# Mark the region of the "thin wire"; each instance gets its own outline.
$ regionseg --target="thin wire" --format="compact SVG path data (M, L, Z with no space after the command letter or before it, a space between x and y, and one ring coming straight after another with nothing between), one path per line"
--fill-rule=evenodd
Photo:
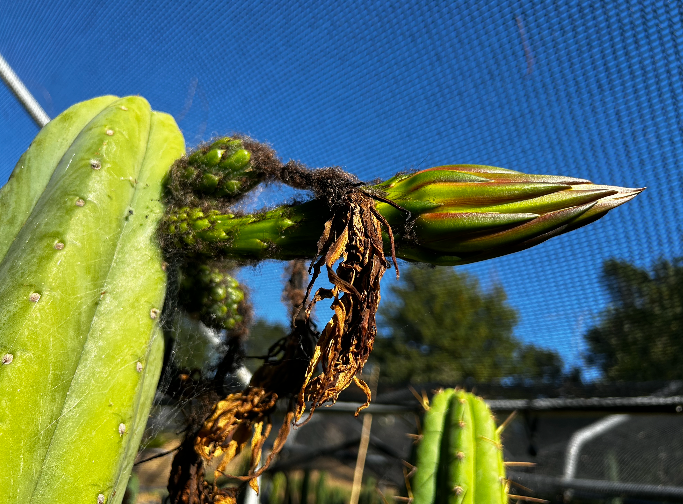
M45 112L7 62L0 53L0 76L8 87L13 93L39 127L43 127L50 121L50 117Z

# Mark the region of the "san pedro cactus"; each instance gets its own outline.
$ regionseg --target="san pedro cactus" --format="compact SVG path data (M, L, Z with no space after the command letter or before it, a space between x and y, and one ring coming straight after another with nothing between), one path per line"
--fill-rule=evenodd
M314 258L307 295L323 268L334 287L318 289L287 337L272 347L246 389L219 400L220 381L239 359L226 354L209 389L214 410L201 419L177 453L169 489L171 502L235 502L237 487L227 491L202 481L203 463L223 454L220 470L251 441L252 457L248 475L240 477L252 485L284 444L292 421L300 419L305 409L331 402L352 382L370 395L369 387L357 377L372 350L382 274L390 267L387 256L415 261L451 265L469 263L519 251L586 224L637 195L640 190L596 185L581 179L520 173L493 167L468 165L444 166L396 176L382 183L367 186L338 168L309 169L294 161L282 163L271 148L245 137L215 139L185 158L183 137L170 115L154 112L143 98L106 96L75 105L47 125L19 161L8 183L0 191L0 417L0 502L25 503L83 502L120 503L158 380L164 351L159 321L166 292L166 261L178 275L174 295L181 309L230 338L242 338L250 316L243 290L228 273L227 265L263 259ZM505 502L498 434L482 401L459 392L447 391L436 398L426 421L419 471L414 484L416 502ZM314 199L249 215L236 212L231 206L260 183L276 181L313 192ZM259 461L277 399L290 398L285 422L264 465ZM334 317L319 335L309 318L315 302L333 298Z
M4 365L0 366L0 485L2 502L23 503L90 502L121 502L157 384L163 356L163 339L158 325L164 300L167 279L156 237L156 225L163 214L162 181L173 161L184 153L184 139L171 116L153 111L142 97L118 98L109 96L77 104L49 123L40 133L16 167L8 184L0 192L0 280L0 349Z
M446 389L435 395L424 417L422 428L422 436L417 447L415 464L416 470L411 483L414 504L507 504L508 499L499 430L489 409L483 399L461 390Z

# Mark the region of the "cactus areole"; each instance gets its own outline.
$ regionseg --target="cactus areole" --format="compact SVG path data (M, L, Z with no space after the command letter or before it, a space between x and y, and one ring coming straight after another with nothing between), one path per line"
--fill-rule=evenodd
M292 421L298 421L305 411L333 401L352 382L371 395L358 375L372 350L382 275L397 259L451 265L474 262L522 250L593 221L637 195L640 190L598 185L572 177L533 175L488 166L454 165L401 174L377 185L367 185L337 167L312 170L294 161L283 163L269 146L241 136L217 138L184 157L184 139L171 116L153 111L143 98L105 96L72 106L43 128L17 164L7 184L0 191L0 391L0 486L4 498L13 503L120 502L145 424L160 372L163 352L162 323L167 267L177 278L173 295L179 309L222 334L226 340L246 334L250 312L242 289L228 273L232 265L264 259L313 259L307 297L312 298L288 338L276 344L245 390L216 403L177 454L169 490L172 503L235 502L236 489L224 490L203 481L203 462L221 456L221 469L251 441L252 462L248 474L241 479L256 487L256 478L283 445ZM251 214L236 213L233 205L259 184L277 181L313 193L312 200ZM268 461L261 465L261 449L271 429L270 417L277 399L289 399L288 412ZM320 334L309 321L314 303L331 298L334 315ZM324 270L331 285L310 296L311 284Z

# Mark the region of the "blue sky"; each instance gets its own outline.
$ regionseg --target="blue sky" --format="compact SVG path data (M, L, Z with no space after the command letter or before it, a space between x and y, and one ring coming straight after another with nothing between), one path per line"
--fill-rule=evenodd
M489 164L531 173L563 174L626 187L648 187L648 191L595 224L522 253L461 268L478 276L485 287L500 281L521 318L515 334L522 340L558 350L569 364L580 363L581 336L607 302L599 283L601 263L612 256L646 266L659 257L681 256L681 160L683 156L680 76L681 14L675 2L391 2L95 2L0 1L0 51L51 117L74 103L103 94L140 94L155 108L175 115L190 147L217 134L239 131L271 144L284 159L296 158L311 166L339 165L365 180L388 177L401 170L452 163ZM0 184L38 130L8 91L0 85ZM279 301L283 265L271 262L241 272L250 285L258 316L285 322L285 310Z

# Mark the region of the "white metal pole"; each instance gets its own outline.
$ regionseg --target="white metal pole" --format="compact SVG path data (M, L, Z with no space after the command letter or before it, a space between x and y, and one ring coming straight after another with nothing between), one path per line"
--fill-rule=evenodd
M39 127L41 128L50 121L50 117L45 112L7 62L0 53L0 76L5 83L23 106Z
M630 415L622 414L610 415L574 433L569 442L566 453L564 472L563 479L573 479L576 473L580 451L584 444L608 431L627 420Z
M629 415L625 414L609 415L598 421L574 433L568 444L566 452L563 481L569 482L575 478L577 468L581 449L586 443L612 429L629 419ZM564 493L564 498L565 502L570 502L573 496L573 490L567 489Z

